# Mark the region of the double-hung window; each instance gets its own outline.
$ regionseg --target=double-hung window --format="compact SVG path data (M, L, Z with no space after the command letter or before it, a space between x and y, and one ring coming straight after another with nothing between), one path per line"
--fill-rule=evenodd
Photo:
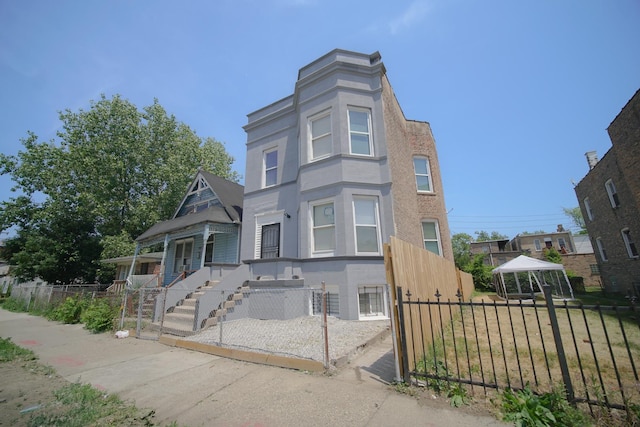
M585 197L583 201L584 207L587 214L587 218L591 221L592 221L594 217L593 212L590 205L590 201L589 197Z
M378 205L377 198L373 197L356 197L353 202L354 208L356 246L356 253L380 254L379 244L380 234L379 230Z
M538 252L542 251L542 248L540 239L534 239L534 246L536 251Z
M620 203L616 188L612 180L610 179L605 182L605 187L612 207L615 208L620 206Z
M334 206L333 202L323 202L312 205L311 210L313 234L313 253L332 253L335 249L336 240L335 237L335 223Z
M423 157L414 157L413 159L415 176L416 178L416 186L418 192L432 192L431 177L429 163L428 159Z
M311 118L309 122L309 128L311 144L310 150L311 152L310 159L314 160L330 156L332 152L331 116L329 113L325 113L325 114Z
M272 149L264 152L263 167L264 165L264 187L268 187L276 185L277 181L278 158L278 154L277 149Z
M629 258L638 258L639 254L635 243L632 238L629 228L626 228L621 231L623 239Z
M348 113L349 121L349 130L350 154L369 156L373 156L371 129L370 111L362 109L349 109Z
M384 299L384 290L383 286L361 286L358 288L359 318L367 317L386 316L386 313Z
M424 248L438 255L441 255L441 246L439 236L438 223L434 220L426 220L422 222Z
M596 245L597 247L602 261L608 261L608 257L603 243L600 237L599 237L597 238L596 239Z

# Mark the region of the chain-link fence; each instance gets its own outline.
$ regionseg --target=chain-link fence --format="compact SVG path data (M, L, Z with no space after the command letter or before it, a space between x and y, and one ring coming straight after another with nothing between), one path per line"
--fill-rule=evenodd
M348 321L337 318L337 301L319 288L272 288L256 289L243 286L231 291L205 287L193 291L176 288L142 288L129 291L124 301L123 324L124 329L136 329L136 337L156 340L163 334L170 334L184 339L209 345L323 362L327 366L345 358L389 329L390 323L388 319L361 321Z
M20 301L24 304L27 311L46 311L47 309L54 308L65 301L69 297L92 300L96 298L100 298L113 297L102 290L106 287L100 284L78 285L64 285L22 284L11 287L11 298Z
M220 302L202 323L205 327L197 333L184 339L211 345L295 358L308 359L323 362L326 367L340 359L348 356L389 328L389 320L384 319L369 321L348 321L329 315L329 306L331 298L319 288L254 289L242 288L233 292L209 291L213 295L218 294Z

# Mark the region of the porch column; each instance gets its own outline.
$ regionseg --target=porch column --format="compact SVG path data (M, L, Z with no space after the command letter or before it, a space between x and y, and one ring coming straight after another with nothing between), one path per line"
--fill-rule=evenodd
M203 235L203 242L201 254L200 258L201 262L200 269L204 268L205 260L206 250L208 239L211 233L210 232L210 228L209 224L205 224Z
M136 259L139 253L140 249L140 245L137 241L134 254L127 279L127 287L129 287L129 284L133 284L132 283L131 277L134 273Z
M165 265L167 253L167 250L169 242L169 234L166 234L164 239L163 254L160 267L160 278L159 282L160 286L164 286Z

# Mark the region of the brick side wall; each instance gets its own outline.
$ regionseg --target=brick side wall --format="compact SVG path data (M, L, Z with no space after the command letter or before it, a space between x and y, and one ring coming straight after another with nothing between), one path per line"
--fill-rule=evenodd
M621 233L621 229L628 228L637 247L640 251L640 91L638 91L612 123L608 130L613 146L574 189L576 193L596 255L600 269L602 280L606 289L625 294L632 292L633 283L640 283L640 258L629 258ZM621 205L612 209L604 184L609 179L613 179ZM597 237L602 239L609 261L603 261L600 256L596 242ZM594 219L589 221L584 205L584 197L589 197Z
M617 156L620 170L629 188L630 193L634 196L637 211L640 211L640 91L639 89L611 124L607 130Z
M601 287L601 276L598 274L591 274L591 265L596 263L595 254L568 254L566 255L562 255L562 260L565 270L570 270L578 276L583 277L585 286L592 286Z
M392 182L392 191L395 228L395 235L400 239L418 246L423 247L421 220L434 219L438 221L443 256L448 260L453 261L450 233L446 213L444 194L436 148L429 124L425 122L407 121L397 101L386 75L382 76L384 118L390 171ZM433 194L418 194L416 187L413 163L414 155L426 156L429 160L433 189Z

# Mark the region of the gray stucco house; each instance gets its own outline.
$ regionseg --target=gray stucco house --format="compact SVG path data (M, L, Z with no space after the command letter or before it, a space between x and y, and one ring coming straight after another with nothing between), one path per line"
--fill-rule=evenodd
M319 287L324 281L329 292L331 313L344 319L370 319L388 316L383 289L386 282L382 245L393 235L453 260L442 182L434 140L428 123L406 120L387 78L385 68L378 53L369 55L341 50L334 50L301 69L292 94L248 115L246 164L241 243L241 260L250 266L251 279L264 278L283 280L302 278L306 287Z

